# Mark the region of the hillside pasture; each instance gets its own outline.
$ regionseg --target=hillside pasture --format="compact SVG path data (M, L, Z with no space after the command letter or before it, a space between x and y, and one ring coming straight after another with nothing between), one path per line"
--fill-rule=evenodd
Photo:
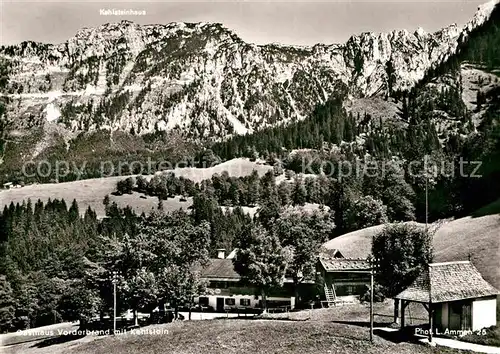
M137 334L129 332L115 336L99 336L91 335L73 338L56 337L43 340L39 339L4 348L5 353L41 354L78 353L144 353L166 353L187 354L210 353L214 354L241 353L283 354L296 353L307 354L330 353L355 354L359 353L376 354L382 353L389 354L457 354L466 352L439 347L432 347L413 343L401 342L375 335L373 345L369 340L368 328L362 325L338 323L333 320L315 321L219 319L202 321L184 321L161 325L155 325L141 328L151 333ZM328 314L332 314L335 309L330 309ZM363 320L367 320L366 315Z
M485 279L498 289L500 285L500 214L493 214L480 217L468 217L446 222L439 227L433 238L434 256L434 262L460 261L470 259L479 270ZM346 258L366 258L371 252L372 239L384 228L383 224L343 235L327 242L323 246L328 249L338 249ZM423 224L417 224L423 227Z
M225 171L227 171L230 177L242 177L250 175L255 169L260 176L263 176L267 171L272 170L272 166L266 165L260 162L253 162L245 158L236 158L211 167L205 168L179 167L172 170L168 170L163 172L173 172L178 177L183 177L191 180L196 183L210 178L215 174L221 174Z
M120 207L131 206L137 213L148 212L158 207L158 198L143 195L139 193L134 193L130 195L114 196L110 194L116 190L117 182L130 176L115 176L61 183L41 184L35 184L17 188L0 191L0 209L11 203L21 203L26 200L31 199L33 203L39 199L44 202L49 199L63 199L69 204L73 199L77 200L82 214L90 206L100 218L104 216L104 206L102 202L106 195L110 195L111 202L115 201ZM231 160L209 168L178 168L159 173L173 172L178 177L182 176L197 182L210 178L213 174L227 171L230 176L239 177L250 175L254 169L261 176L273 167L252 162L248 159L239 158ZM180 202L180 196L163 201L164 211L173 211L181 208L186 209L192 204L192 198L187 198L187 202ZM150 180L151 175L145 177Z

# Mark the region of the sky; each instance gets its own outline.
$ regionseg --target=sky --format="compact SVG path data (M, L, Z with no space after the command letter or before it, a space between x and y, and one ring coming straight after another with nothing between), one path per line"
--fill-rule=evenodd
M332 44L345 42L350 36L368 31L379 32L386 32L396 29L405 29L413 31L420 27L429 32L434 31L454 23L463 25L473 16L478 6L488 0L447 0L429 1L388 0L384 1L366 0L283 1L279 0L257 1L253 0L239 1L178 1L138 0L131 2L107 1L109 2L61 0L41 0L35 1L15 0L0 0L0 45L15 44L25 40L31 40L48 43L60 43L72 36L83 27L93 27L106 23L119 22L124 19L143 24L164 24L172 22L220 22L235 32L244 40L251 43L263 44L275 42L296 45L312 45L318 43ZM110 9L146 11L146 15L136 16L104 16L100 14L100 9Z

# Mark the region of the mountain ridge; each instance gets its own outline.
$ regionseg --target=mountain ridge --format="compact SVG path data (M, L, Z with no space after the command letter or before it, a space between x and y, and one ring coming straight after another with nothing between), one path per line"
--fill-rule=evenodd
M140 134L162 131L180 130L189 138L200 139L222 138L236 134L250 133L261 128L303 119L311 112L316 104L323 103L333 95L346 91L349 97L368 97L386 94L390 91L409 90L431 69L446 60L471 31L485 22L499 1L495 0L482 6L470 21L461 28L451 25L432 34L419 29L412 33L406 30L397 30L387 33L363 33L352 36L345 44L317 44L313 46L291 46L279 44L258 45L244 42L237 34L220 24L197 23L191 24L176 22L165 25L138 25L129 21L82 29L64 43L54 45L31 42L0 48L0 55L9 65L9 83L2 92L12 100L7 109L8 116L16 127L43 126L47 121L61 123L70 131L90 131L102 129L130 131Z

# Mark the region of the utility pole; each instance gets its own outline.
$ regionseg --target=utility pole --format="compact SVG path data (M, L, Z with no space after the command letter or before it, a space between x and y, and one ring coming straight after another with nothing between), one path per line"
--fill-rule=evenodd
M370 272L370 284L371 282L370 289L370 340L373 344L373 336L374 318L373 314L374 288L373 290L374 284L374 279L373 268Z
M425 155L425 200L425 228L426 234L428 231L428 157L429 156Z
M373 312L374 292L374 269L373 264L374 264L373 260L373 256L370 255L368 259L370 270L370 342L373 343L373 330L374 324L373 317Z
M115 271L113 271L113 281L112 279L113 287L113 335L117 334L116 333L116 290L117 276L117 272Z
M427 161L428 163L428 155L425 155L425 228L426 236L428 236L428 175L429 171ZM430 345L432 342L433 332L432 334L433 328L433 319L432 304L429 300L428 308L429 320L429 330L428 339Z
M426 171L425 184L425 220L425 224L426 234L428 231L428 176Z

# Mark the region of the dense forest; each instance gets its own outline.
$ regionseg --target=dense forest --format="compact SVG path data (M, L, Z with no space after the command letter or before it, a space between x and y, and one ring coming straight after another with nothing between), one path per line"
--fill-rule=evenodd
M259 208L258 216L252 220L239 206L233 210L221 210L213 193L208 189L197 193L190 212L181 210L166 214L160 207L149 215L136 215L130 208L120 209L105 197L106 218L99 220L90 208L81 214L76 200L69 207L64 200L50 200L45 204L38 200L34 205L31 201L5 207L0 216L0 287L0 331L24 328L71 320L80 320L84 324L94 316L109 314L112 307L112 281L114 272L119 272L118 312L128 310L149 312L168 303L175 309L192 304L193 296L204 292L206 285L197 271L206 264L210 256L214 257L218 248L232 249L240 244L251 227L263 227L279 241L274 245L276 253L285 246L296 248L296 272L313 272L315 252L319 245L333 235L334 223L332 214L324 209L307 213L297 209L289 211L271 199ZM293 221L300 238L290 237L288 224ZM281 223L287 224L276 230Z
M179 195L194 197L195 203L208 196L219 206L228 207L262 207L271 202L282 207L303 206L307 203L328 207L336 216L337 234L379 224L385 221L407 221L415 219L415 194L410 184L405 181L402 165L399 161L387 161L381 166L377 160L358 161L357 167L360 171L367 170L373 167L383 169L384 173L367 174L357 173L342 180L322 173L304 175L293 171L294 166L298 171L306 155L293 155L290 159L274 162L275 167L260 178L256 171L246 177L230 177L227 172L213 175L211 179L196 183L182 177L177 177L172 173L156 175L148 181L142 176L135 178L130 177L117 183L117 194L137 192L158 197L162 200ZM309 163L312 172L320 168L312 159ZM281 166L282 163L291 169L284 170ZM276 176L284 179L277 184ZM367 220L359 215L366 215ZM371 210L372 216L368 217ZM339 163L338 168L343 167Z
M210 210L205 206L204 212L198 211L199 204L195 204L192 217L182 211L167 215L160 210L149 216L135 214L130 208L120 209L114 203L106 205L106 217L99 221L91 208L81 214L75 200L68 206L65 201L56 199L43 203L39 201L33 204L30 200L24 203L5 207L0 217L0 289L1 293L0 330L8 329L11 325L18 328L48 324L64 320L74 320L88 313L108 313L111 305L110 278L113 271L126 272L128 262L136 262L126 258L137 252L125 247L140 247L135 243L143 238L152 244L147 247L160 247L151 243L163 237L160 233L170 229L172 233L171 246L164 245L168 249L154 251L166 257L167 252L173 252L188 259L178 262L177 266L185 266L204 261L226 242L232 243L235 236L227 233L236 233L249 219L239 210L223 212L218 208ZM132 276L132 269L127 279L145 276L143 267L137 266ZM168 251L170 247L181 247L187 255L172 250ZM218 227L212 230L208 218L202 215L211 215L212 227ZM128 301L127 308L133 308ZM219 220L216 225L213 218Z

